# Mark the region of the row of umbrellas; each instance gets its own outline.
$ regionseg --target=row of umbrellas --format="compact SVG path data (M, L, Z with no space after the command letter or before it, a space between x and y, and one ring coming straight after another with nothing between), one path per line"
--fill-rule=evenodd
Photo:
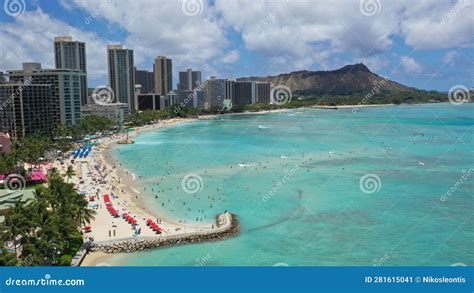
M73 158L75 159L79 156L80 158L87 157L92 149L92 147L90 146L85 145L80 147L73 153Z
M104 201L106 205L107 209L112 216L116 218L119 217L119 213L118 212L113 206L110 200L110 196L111 195L108 194L104 195Z
M154 231L158 234L161 234L162 229L152 220L150 219L149 218L146 222L147 226L148 226Z
M126 213L124 213L123 216L124 219L129 223L133 225L137 225L137 220L132 217Z
M110 200L110 195L105 193L104 197L104 201L106 205L107 209L112 216L116 218L120 216L119 215L117 211L113 206ZM161 234L162 229L158 226L156 222L155 223L152 219L148 219L146 222L147 226L149 227L158 234ZM138 224L137 220L125 212L122 216L126 221L132 225L136 225Z

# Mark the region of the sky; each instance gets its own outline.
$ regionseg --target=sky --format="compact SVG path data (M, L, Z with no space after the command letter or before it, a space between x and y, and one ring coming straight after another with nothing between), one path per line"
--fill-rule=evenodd
M216 76L227 78L233 77L274 75L302 70L334 70L348 64L363 63L373 72L406 85L429 90L447 91L455 85L474 86L474 11L473 0L334 0L330 1L308 0L0 0L4 4L0 8L0 71L20 69L23 62L41 62L44 69L54 67L53 38L59 35L71 35L75 40L86 41L89 87L107 84L107 44L120 44L134 50L135 65L140 69L152 70L153 59L157 56L172 57L175 82L179 71L191 68L202 71L203 77Z

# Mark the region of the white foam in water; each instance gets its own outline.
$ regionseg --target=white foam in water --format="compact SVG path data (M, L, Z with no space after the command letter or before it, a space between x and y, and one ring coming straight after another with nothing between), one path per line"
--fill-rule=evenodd
M279 157L282 159L289 159L289 157L285 156L284 157L283 155Z
M296 116L304 114L303 112L297 112L293 113L287 115L289 116Z
M150 141L147 141L143 142L137 142L134 144L139 145L159 145L163 143L164 142Z
M139 194L141 193L134 188L132 186L131 188L135 193Z
M250 164L243 164L239 163L238 165L241 167L245 168L250 166Z
M268 129L269 127L268 126L260 125L257 127L260 129Z
M133 180L136 180L136 175L135 174L131 172L126 169L124 169L122 170L131 175Z

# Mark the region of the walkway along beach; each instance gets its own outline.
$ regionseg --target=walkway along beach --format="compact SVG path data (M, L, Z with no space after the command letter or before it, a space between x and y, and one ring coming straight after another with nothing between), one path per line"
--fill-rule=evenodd
M229 213L225 213L217 216L217 228L211 230L178 234L158 237L134 237L126 239L122 239L98 242L94 242L91 247L90 251L99 251L107 253L132 252L153 248L162 247L172 245L176 245L209 241L214 241L223 240L239 233L239 223L235 215Z

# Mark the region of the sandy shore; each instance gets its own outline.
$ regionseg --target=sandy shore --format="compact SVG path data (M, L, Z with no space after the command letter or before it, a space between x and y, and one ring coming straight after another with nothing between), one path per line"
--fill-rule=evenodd
M109 266L111 265L107 262L111 255L103 252L94 252L92 253L88 253L87 257L82 262L81 266Z

